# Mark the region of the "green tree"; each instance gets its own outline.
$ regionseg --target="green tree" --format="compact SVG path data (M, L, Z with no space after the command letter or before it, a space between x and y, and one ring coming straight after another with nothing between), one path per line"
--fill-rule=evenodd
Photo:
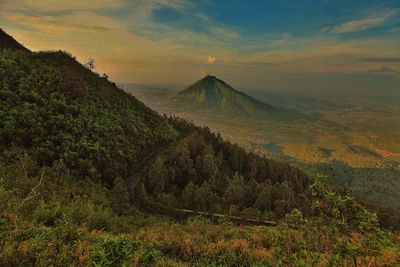
M131 207L128 189L127 187L127 183L121 178L119 177L114 180L114 185L111 192L112 195L111 202L112 209L119 215L127 215L131 212Z
M261 192L258 195L255 203L255 207L260 210L265 211L272 210L272 189L270 185L264 185L262 188Z
M207 181L205 181L197 190L195 197L196 202L201 210L211 210L216 203L215 202L216 199L211 187Z
M182 192L182 200L184 207L191 209L197 209L197 206L195 202L193 201L196 199L196 195L198 187L191 181L185 186L185 187Z
M151 166L148 172L148 179L149 187L148 185L149 190L153 195L157 195L158 194L166 191L166 187L168 183L167 178L165 174L164 164L164 160L162 158L158 157L157 157L153 164Z
M218 168L216 163L216 159L214 155L214 151L211 145L207 145L204 150L204 155L203 153L202 161L201 172L204 177L208 179L212 179L215 178L218 172Z
M246 192L246 186L243 177L236 173L232 179L230 181L228 186L225 191L224 195L224 199L227 204L232 204L240 206L243 206L244 200L245 202Z

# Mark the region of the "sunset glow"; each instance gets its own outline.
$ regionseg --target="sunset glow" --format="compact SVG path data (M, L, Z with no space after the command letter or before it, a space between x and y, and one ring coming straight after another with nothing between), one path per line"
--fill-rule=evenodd
M125 83L186 84L197 77L199 72L213 73L228 79L237 86L258 89L288 89L293 90L293 83L298 89L329 90L343 89L350 90L363 88L374 90L376 85L386 81L387 89L399 87L400 57L400 5L398 1L269 1L266 5L261 1L252 1L249 5L238 1L220 1L158 0L136 1L118 0L77 1L21 0L0 0L0 25L32 50L47 49L60 49L69 51L81 61L85 61L88 57L96 58L97 72L106 73L114 80ZM342 83L326 83L334 76L340 76Z

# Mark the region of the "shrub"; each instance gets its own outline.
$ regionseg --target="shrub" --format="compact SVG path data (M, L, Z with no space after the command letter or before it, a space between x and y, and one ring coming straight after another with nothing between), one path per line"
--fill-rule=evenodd
M110 209L109 208L94 206L92 210L90 210L90 211L87 218L87 223L89 228L92 229L101 229L110 230L113 226L114 215Z
M134 252L138 247L138 243L128 237L123 235L117 236L106 236L98 245L93 248L92 256L88 266L94 266L98 267L103 266L123 266L125 262L133 256Z
M37 222L42 223L47 226L55 226L57 221L57 220L61 219L62 215L58 203L48 204L41 202L36 208L33 212L33 217Z
M145 267L152 266L162 258L162 253L158 250L153 248L145 247L143 248L142 248L138 254L139 254L139 265Z

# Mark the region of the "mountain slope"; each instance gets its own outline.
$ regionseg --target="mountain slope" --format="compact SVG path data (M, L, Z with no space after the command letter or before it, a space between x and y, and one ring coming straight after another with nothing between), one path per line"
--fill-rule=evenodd
M162 204L170 207L197 210L216 213L240 215L247 217L270 219L279 218L295 207L299 209L305 214L309 215L310 207L310 193L307 188L313 181L308 175L284 162L277 162L255 154L249 153L235 144L223 140L220 135L212 133L207 127L198 127L183 119L171 117L167 120L185 136L172 146L158 154L155 160L150 165L145 177L144 186L147 196ZM166 207L159 210L165 211Z
M0 158L7 162L15 160L18 153L23 152L28 154L38 166L60 164L70 169L73 176L82 179L86 177L112 185L115 178L121 177L126 179L130 177L143 154L150 152L160 145L174 139L177 133L167 123L165 119L130 95L119 89L115 84L87 69L65 52L46 52L32 53L25 50L0 49L0 81Z
M209 75L189 86L178 94L185 101L193 104L201 108L212 110L217 112L221 112L226 114L258 118L287 119L300 118L299 114L278 108L255 99L252 97L242 92L236 90L228 84L214 76Z
M28 51L29 50L15 40L14 38L6 33L0 28L0 49L5 48L9 49L22 50Z

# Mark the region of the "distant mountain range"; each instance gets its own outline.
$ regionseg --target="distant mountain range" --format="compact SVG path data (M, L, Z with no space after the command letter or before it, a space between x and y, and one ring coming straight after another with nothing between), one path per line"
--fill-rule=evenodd
M276 107L258 100L244 93L237 90L222 80L214 76L208 75L207 76L189 86L179 93L180 99L186 102L194 105L199 108L230 115L258 118L264 118L286 120L298 119L304 117L303 115L287 110Z

